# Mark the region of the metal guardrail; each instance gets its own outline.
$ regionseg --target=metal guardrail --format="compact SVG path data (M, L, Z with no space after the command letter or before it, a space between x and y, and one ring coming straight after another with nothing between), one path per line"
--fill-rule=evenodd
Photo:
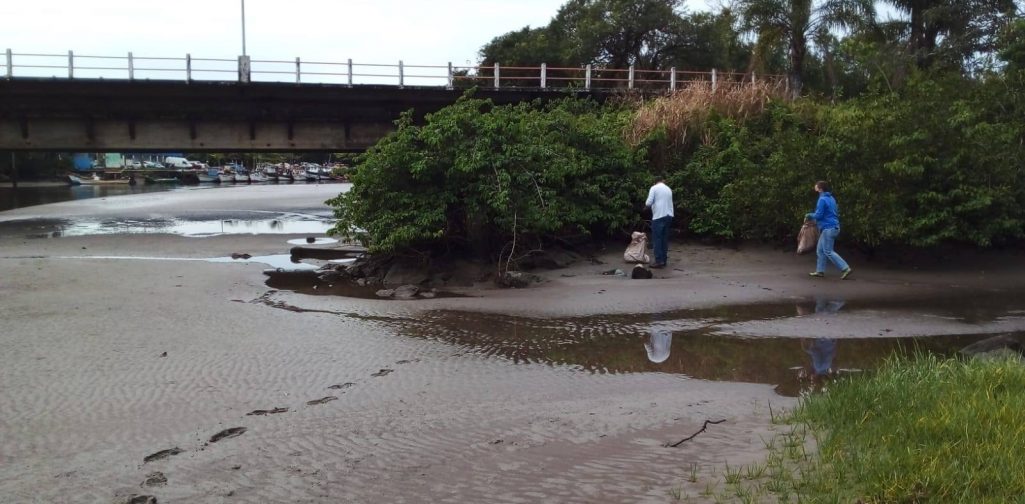
M291 60L257 60L244 55L236 58L197 58L188 53L183 57L137 56L130 52L125 56L107 56L76 54L15 53L7 48L5 55L4 75L8 80L20 77L61 77L66 70L66 78L162 79L171 80L182 79L186 82L205 81L332 83L349 85L382 84L403 87L410 85L454 88L476 86L498 88L573 89L577 90L614 89L677 90L680 86L696 82L707 82L715 89L722 85L737 85L761 81L786 86L788 80L779 75L762 75L720 72L714 69L709 72L681 71L674 68L666 70L617 69L588 66L579 67L526 67L493 65L488 66L411 65L399 60L398 64L356 63L351 59L342 62ZM233 79L221 78L226 74L235 74Z

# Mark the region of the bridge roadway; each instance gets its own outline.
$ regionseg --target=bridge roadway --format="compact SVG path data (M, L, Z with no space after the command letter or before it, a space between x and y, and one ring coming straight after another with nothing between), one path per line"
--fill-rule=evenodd
M0 80L0 150L27 150L97 152L169 152L238 151L249 152L326 151L363 151L395 128L393 122L404 111L412 109L419 119L454 102L465 90L437 87L279 83L267 82L219 82L199 81L20 78ZM525 88L480 88L476 96L490 98L499 104L572 96L587 96L602 100L618 91L604 89L580 90Z

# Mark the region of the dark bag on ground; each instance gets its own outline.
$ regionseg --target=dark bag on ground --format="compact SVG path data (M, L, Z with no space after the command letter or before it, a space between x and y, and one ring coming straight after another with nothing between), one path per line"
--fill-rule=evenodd
M653 274L651 270L640 264L636 264L632 270L631 275L631 279L649 279L653 278Z
M797 254L803 254L816 249L819 236L819 230L816 223L813 219L805 219L804 223L801 228L798 235Z

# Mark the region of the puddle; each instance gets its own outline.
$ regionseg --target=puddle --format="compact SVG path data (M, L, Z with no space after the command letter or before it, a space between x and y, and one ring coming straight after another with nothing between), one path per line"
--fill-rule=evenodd
M686 318L668 319L663 316L608 316L553 319L534 319L464 312L441 311L428 313L415 319L391 320L399 334L410 337L441 341L461 347L469 354L506 358L517 363L537 363L571 366L587 372L602 373L660 372L707 380L772 384L780 395L797 396L811 385L810 377L827 372L846 373L872 369L897 352L925 351L949 356L968 345L993 335L936 336L913 338L886 338L818 339L793 337L741 338L714 334L717 324L737 321L732 317L721 318L722 310L696 310L688 313ZM757 316L772 317L783 313L777 304L755 310ZM787 317L795 316L792 304L787 307Z
M171 234L190 237L204 237L237 234L325 234L334 224L334 220L313 216L290 215L267 219L225 219L203 220L165 219L119 219L95 220L34 219L0 222L0 237L54 238L65 237L122 234ZM319 243L331 243L337 240L318 237Z

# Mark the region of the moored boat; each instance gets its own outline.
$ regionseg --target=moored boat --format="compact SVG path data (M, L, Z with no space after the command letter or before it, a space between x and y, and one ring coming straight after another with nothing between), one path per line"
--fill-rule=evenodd
M198 179L200 183L220 183L220 171L216 168L210 168L204 171L200 170L196 171L195 174Z
M68 174L67 177L70 185L110 185L133 184L135 180L131 178L125 179L118 178L116 179L101 179L98 174L94 173L88 177L84 177L74 174Z

